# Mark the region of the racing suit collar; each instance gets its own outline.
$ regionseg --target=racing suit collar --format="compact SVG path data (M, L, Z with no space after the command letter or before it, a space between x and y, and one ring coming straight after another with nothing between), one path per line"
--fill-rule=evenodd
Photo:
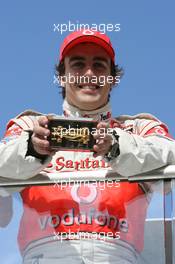
M63 105L63 112L66 117L80 117L93 118L93 120L98 121L108 121L110 120L112 115L111 111L111 107L109 102L104 106L95 110L90 111L86 110L81 110L74 106L70 105L67 101L68 100L64 100Z

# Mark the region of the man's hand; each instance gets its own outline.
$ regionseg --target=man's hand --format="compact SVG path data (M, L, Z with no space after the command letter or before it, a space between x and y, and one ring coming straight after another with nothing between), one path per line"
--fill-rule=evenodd
M49 141L47 139L50 133L49 129L47 128L48 126L48 118L45 116L41 116L35 123L32 136L31 139L33 146L34 150L39 154L44 155L52 155L56 152L52 150L51 150L49 145Z
M97 126L97 132L94 136L95 140L96 138L96 143L93 148L94 152L95 152L93 156L95 157L99 156L103 156L107 153L108 153L112 145L112 138L111 134L108 134L107 132L109 128L109 124L108 124L104 122L100 122Z

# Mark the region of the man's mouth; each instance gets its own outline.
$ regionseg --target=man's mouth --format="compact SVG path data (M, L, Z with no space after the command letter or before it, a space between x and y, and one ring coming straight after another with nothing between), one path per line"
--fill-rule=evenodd
M100 85L84 84L81 84L77 86L81 89L86 89L95 90L100 88Z

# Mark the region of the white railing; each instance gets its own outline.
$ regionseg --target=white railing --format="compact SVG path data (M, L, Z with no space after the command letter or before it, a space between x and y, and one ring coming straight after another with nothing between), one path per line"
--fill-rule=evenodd
M170 165L165 167L164 167L149 172L127 177L122 176L113 171L105 170L98 170L98 174L97 176L97 171L82 171L74 171L68 172L50 173L52 174L46 173L42 173L38 174L35 176L26 180L11 179L3 177L0 177L0 187L12 187L34 185L48 185L57 183L58 184L64 181L64 182L87 181L107 181L111 180L135 182L145 181L149 181L166 180L175 179L175 165Z

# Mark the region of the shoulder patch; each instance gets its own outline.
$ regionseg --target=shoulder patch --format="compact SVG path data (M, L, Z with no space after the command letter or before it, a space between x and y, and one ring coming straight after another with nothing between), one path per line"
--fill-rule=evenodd
M157 135L171 139L173 139L173 138L169 133L168 128L163 124L156 126L147 131L148 132L144 135L147 136Z

